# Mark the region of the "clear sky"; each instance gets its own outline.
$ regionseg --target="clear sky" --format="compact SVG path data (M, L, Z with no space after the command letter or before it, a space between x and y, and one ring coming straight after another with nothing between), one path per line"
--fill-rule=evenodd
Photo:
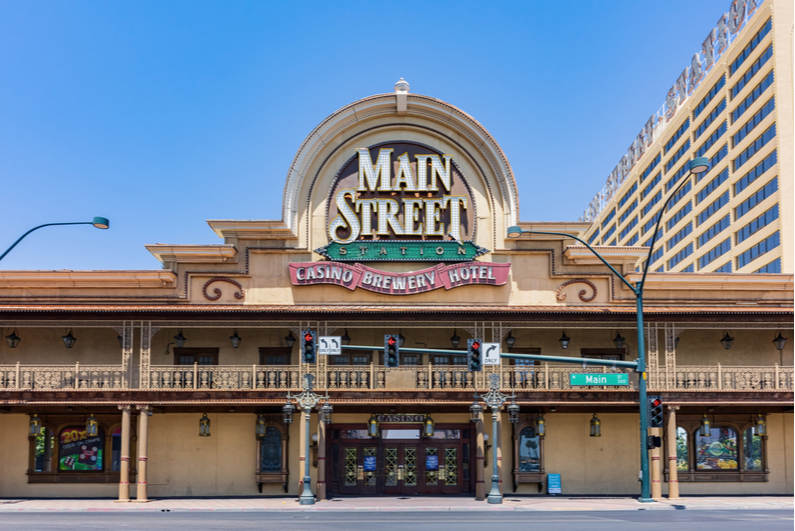
M1 269L153 269L161 267L142 245L153 243L221 243L205 223L206 219L280 219L283 186L289 165L305 136L329 114L348 103L373 94L389 92L401 76L411 83L411 92L438 98L464 109L488 129L506 153L518 182L522 220L577 220L650 115L660 107L666 93L731 1L725 0L371 2L159 1L124 2L0 0L0 183L2 187L0 253L27 229L42 223L109 217L112 229L103 232L87 226L45 228L30 235L0 263Z

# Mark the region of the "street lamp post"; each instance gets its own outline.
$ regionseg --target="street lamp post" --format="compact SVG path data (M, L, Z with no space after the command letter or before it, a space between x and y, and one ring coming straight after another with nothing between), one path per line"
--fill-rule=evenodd
M493 427L492 432L495 440L493 442L494 454L492 457L492 482L491 489L488 495L487 500L489 504L502 504L503 498L499 488L499 481L498 462L496 454L498 446L501 442L498 432L497 422L499 410L508 398L514 398L514 396L509 397L499 391L500 381L500 374L490 374L489 377L490 382L489 387L489 393L480 396L475 395L476 400L478 399L482 400L491 408L492 414L492 423Z
M310 428L311 410L318 405L321 400L326 400L330 413L331 407L328 403L329 398L328 393L324 396L319 395L313 391L313 385L314 375L306 373L303 377L302 387L303 391L297 395L287 394L288 402L294 399L302 410L305 422L305 446L304 467L303 490L299 498L299 505L312 505L316 502L311 490L311 483L309 459L310 449ZM327 423L330 422L330 415L324 413L322 421Z
M643 375L639 379L640 440L641 460L641 502L651 502L648 447L647 443L648 423L646 407L646 382L645 345L645 338L643 318L643 290L654 249L658 236L662 215L670 200L689 179L690 175L703 173L709 170L709 160L705 157L697 157L689 162L689 172L688 179L682 179L665 200L657 214L657 218L642 276L640 281L633 285L585 241L580 238L567 233L527 230L515 226L508 228L508 237L517 238L522 234L542 234L557 235L575 239L586 247L598 258L633 292L636 298L636 322L638 338L638 348L637 371Z
M0 261L22 240L29 234L38 229L49 226L72 225L92 225L97 228L102 229L109 229L109 219L102 217L94 217L91 222L75 222L55 223L51 223L40 225L29 230L13 243L0 257Z

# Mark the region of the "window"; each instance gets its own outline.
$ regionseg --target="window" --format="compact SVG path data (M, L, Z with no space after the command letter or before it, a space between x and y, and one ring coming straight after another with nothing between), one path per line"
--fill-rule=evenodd
M601 227L604 228L614 217L616 212L614 208L605 218L601 223Z
M706 107L709 103L719 92L725 84L726 80L725 73L716 83L699 103L694 110L693 115L694 118L698 117L700 113L704 111Z
M467 357L465 353L461 356L451 355L453 356L437 355L433 355L433 365L438 366L467 366Z
M736 232L736 242L738 245L779 217L779 209L778 205L774 205L773 207L753 220Z
M214 365L218 365L218 348L174 348L175 365L192 365L197 364L201 366Z
M603 243L605 243L615 231L616 229L615 225L613 225L607 230L602 239Z
M743 114L765 91L774 81L774 73L772 70L753 90L732 112L731 117L731 123L735 123Z
M739 269L780 245L780 235L778 231L766 239L760 242L737 257L737 268Z
M619 224L623 224L624 222L628 217L636 208L638 204L638 200L637 199L633 201L621 215L619 218Z
M699 191L696 197L696 204L699 204L703 201L728 178L728 167L727 167L716 176L705 186Z
M689 127L690 123L689 117L667 142L664 147L664 152L667 154L670 150L682 136Z
M731 96L733 100L753 78L772 56L773 52L772 45L770 45L745 73L731 89Z
M658 241L662 238L664 233L664 229L660 228L658 231L656 241ZM651 237L643 243L644 248L645 247L649 247L651 244L653 238Z
M680 149L675 152L665 165L665 171L668 172L673 166L683 155L687 153L687 151L690 147L690 140L688 139L680 148Z
M662 214L662 212L659 212L653 216L652 217L642 228L641 233L644 234L656 225L657 221ZM659 230L662 231L662 229Z
M662 198L662 191L660 190L641 210L641 217L645 217L651 210Z
M731 250L731 239L728 238L711 249L704 255L699 258L699 268L704 269L709 264L718 258Z
M731 273L732 271L732 262L730 261L713 271L716 273Z
M712 226L699 236L699 247L703 246L718 234L727 228L730 224L730 215L728 214Z
M674 247L684 238L692 232L693 226L691 221L666 242L666 249L670 250Z
M347 366L351 365L356 366L370 365L371 354L367 353L363 353L355 350L353 354L350 350L346 352L343 347L343 349L340 355L330 356L333 365L342 365ZM401 359L404 357L401 354Z
M679 200L680 200L690 192L691 188L692 180L688 179L688 181L671 199L667 207L669 211L677 204Z
M737 70L751 54L758 45L770 31L772 28L772 19L768 19L764 26L762 27L752 39L750 43L744 48L737 58L733 61L729 67L730 76L734 74Z
M696 469L701 470L735 470L739 468L738 463L738 439L736 430L729 427L718 427L710 429L710 435L706 436L702 436L697 433L695 446L696 452L695 461Z
M683 427L677 427L676 432L676 446L677 450L676 454L677 460L676 467L678 471L689 471L689 462L688 455L689 457L688 442L688 433Z
M736 182L734 187L736 195L740 194L749 184L753 183L756 179L767 171L771 167L777 163L777 150L774 150L771 154Z
M716 167L728 154L728 144L724 144L724 146L716 152L710 160L710 169L706 172L697 175L696 183L700 182L701 179L709 175L712 169Z
M726 120L708 137L706 139L698 149L695 156L700 157L704 155L722 136L727 130L727 125Z
M625 246L634 246L638 241L639 236L636 232L630 239L626 241Z
M52 460L54 455L55 445L55 441L52 429L42 426L40 434L35 437L35 453L33 470L36 472L52 472Z
M744 151L736 158L733 161L733 171L737 171L744 163L754 155L772 139L776 137L776 124L774 123L764 132Z
M637 224L638 220L637 216L633 218L633 220L620 232L620 236L619 239L623 240L629 233Z
M692 203L693 202L689 201L667 221L666 227L669 231L690 212L692 211Z
M282 435L278 428L274 426L268 426L262 439L260 445L260 463L259 472L281 472L282 468Z
M676 427L676 466L680 481L750 481L757 482L767 480L760 474L767 474L766 465L766 442L764 437L757 436L753 427L749 424L748 417L737 415L735 420L712 426L709 435L701 436L697 419L677 418L685 425Z
M755 435L754 428L750 427L745 429L744 438L744 447L745 469L750 470L762 470L762 438Z
M690 264L681 270L681 272L694 272L694 263L692 263Z
M281 484L285 494L288 490L288 483L289 473L287 469L287 433L285 425L274 421L273 417L266 415L266 425L264 434L257 442L255 479L261 494L263 484ZM366 434L366 430L359 430Z
M645 199L648 194L661 180L661 173L658 173L648 185L642 190L641 195L641 200Z
M595 231L590 237L588 241L589 244L592 244L595 239L599 236L600 231L598 227L597 227Z
M661 153L659 153L646 168L643 172L639 177L640 183L643 183L646 178L650 175L651 171L660 163L661 159Z
M689 172L689 162L685 162L677 171L665 184L665 190L667 194L670 190L674 188L677 182L685 175Z
M756 206L778 190L778 182L777 177L769 182L737 207L735 209L735 221L738 220Z
M619 201L618 208L622 208L633 194L637 191L638 185L637 180L629 189Z
M290 365L292 348L288 347L259 347L259 365L280 366Z
M698 127L695 132L694 139L698 139L720 115L724 111L726 107L726 100L727 99L723 98L719 105L716 106L710 114L706 116L704 120Z
M734 148L738 144L760 123L775 109L775 98L773 97L755 114L740 128L736 134L732 136L732 147Z
M689 244L670 259L668 261L668 270L670 270L683 260L692 254L693 250L693 243Z
M120 466L121 458L121 427L116 427L111 433L111 471L116 472L120 472L121 468Z
M104 430L99 427L97 436L90 437L86 435L86 425L69 426L61 430L58 440L58 471L102 471L104 467Z
M520 433L519 442L519 472L540 472L541 466L541 453L540 438L536 432L535 427L531 425L523 428Z
M724 194L711 204L708 207L698 214L698 226L702 225L706 221L726 204L729 202L729 191L727 190Z
M621 361L624 359L625 351L624 349L608 348L580 348L581 357L586 358L593 359L612 360Z
M772 262L753 272L756 273L774 273L781 274L781 259L777 258Z

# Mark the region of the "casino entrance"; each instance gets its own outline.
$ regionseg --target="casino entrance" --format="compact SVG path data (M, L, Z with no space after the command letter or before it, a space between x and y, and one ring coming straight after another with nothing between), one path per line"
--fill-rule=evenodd
M365 425L332 425L328 431L331 436L329 441L326 477L330 479L328 487L331 495L356 495L365 496L388 495L447 495L474 494L474 479L472 475L474 458L473 431L468 424L436 425L433 437L422 437L422 424L381 424L379 437L369 437Z

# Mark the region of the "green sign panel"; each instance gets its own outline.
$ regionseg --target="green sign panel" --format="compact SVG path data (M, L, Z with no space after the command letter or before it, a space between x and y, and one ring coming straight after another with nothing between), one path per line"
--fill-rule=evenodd
M418 240L404 241L386 240L384 241L356 241L349 244L341 244L334 242L315 250L317 253L331 260L345 262L400 261L466 262L474 260L478 256L485 254L489 251L469 241L459 243L454 241L424 241Z
M578 374L572 373L570 376L570 386L629 386L629 375L626 373L597 373L593 374L583 373Z

